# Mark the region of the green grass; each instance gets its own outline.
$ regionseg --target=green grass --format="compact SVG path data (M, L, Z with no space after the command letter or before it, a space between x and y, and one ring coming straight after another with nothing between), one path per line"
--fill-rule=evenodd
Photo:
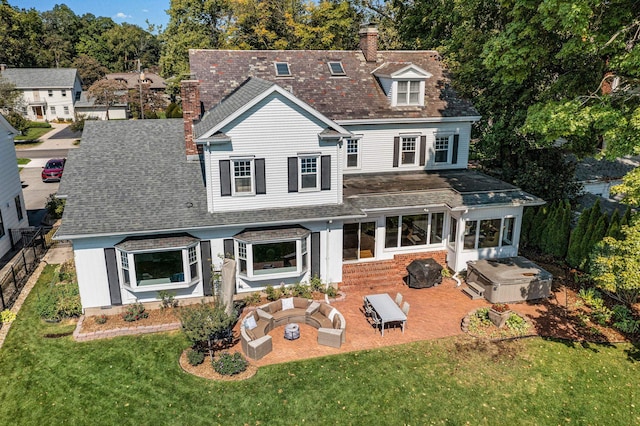
M43 324L35 315L34 304L38 291L51 281L54 266L48 266L14 323L0 355L0 419L11 419L11 424L110 424L129 425L152 424L172 425L247 424L399 424L554 425L558 424L627 425L640 423L640 366L638 349L631 345L583 345L537 338L503 343L482 343L466 338L436 340L259 368L257 376L242 382L212 382L183 373L176 360L188 343L180 333L127 337L82 343L75 343L71 337L44 339L43 334L70 330L70 325Z
M16 141L35 141L45 134L53 130L50 128L30 127L27 131L25 135L16 136L14 139Z
M17 164L20 165L25 165L31 162L31 159L23 158L18 158L17 160Z

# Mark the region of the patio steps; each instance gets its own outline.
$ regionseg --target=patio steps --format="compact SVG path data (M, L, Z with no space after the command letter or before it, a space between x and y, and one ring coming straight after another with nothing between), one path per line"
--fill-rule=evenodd
M474 300L483 298L485 289L480 285L472 281L467 281L467 287L463 288L462 291L464 293L470 297Z
M343 265L343 280L340 287L345 289L357 287L358 288L372 288L380 286L386 286L403 283L403 278L406 274L405 270L400 270L395 260L380 261Z

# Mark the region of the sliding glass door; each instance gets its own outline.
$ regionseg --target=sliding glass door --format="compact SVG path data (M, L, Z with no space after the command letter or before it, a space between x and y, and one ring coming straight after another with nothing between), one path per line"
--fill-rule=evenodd
M345 224L343 227L343 260L358 260L366 258L375 258L375 240L376 222L365 222L360 223Z

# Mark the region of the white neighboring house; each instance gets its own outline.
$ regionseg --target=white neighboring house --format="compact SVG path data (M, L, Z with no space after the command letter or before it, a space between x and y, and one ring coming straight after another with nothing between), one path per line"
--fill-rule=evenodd
M28 222L17 161L14 143L14 138L18 133L0 114L0 258L12 249L12 241L11 230L26 227L28 226Z
M610 192L611 187L621 184L624 176L631 171L640 166L640 156L625 156L614 160L598 159L588 157L576 162L576 169L575 173L577 182L581 184L585 193L589 193L607 199L612 199ZM576 161L573 156L573 161Z
M82 87L81 81L76 68L7 68L3 66L0 70L0 75L15 85L22 94L24 108L23 113L29 120L38 121L62 119L75 119L75 104L80 98Z
M237 260L236 293L251 292L272 285L302 283L317 275L325 283L348 283L358 271L366 273L378 265L393 263L401 270L413 259L430 257L458 272L466 268L467 260L516 256L524 206L544 204L542 200L506 183L467 168L471 124L481 118L470 103L457 97L436 51L377 51L377 30L368 27L361 30L360 51L248 51L190 50L191 80L182 82L183 119L86 122L81 148L71 151L58 194L68 200L57 238L72 241L83 308L95 308L158 300L159 290L175 291L178 298L197 298L212 294L211 268L218 269L224 256Z
M75 105L75 110L78 117L83 116L90 119L107 120L107 110L106 105L100 104L96 104L95 98L89 96L88 92L83 91L78 101ZM110 120L124 120L128 119L128 107L127 103L117 103L117 104L110 106L108 112Z

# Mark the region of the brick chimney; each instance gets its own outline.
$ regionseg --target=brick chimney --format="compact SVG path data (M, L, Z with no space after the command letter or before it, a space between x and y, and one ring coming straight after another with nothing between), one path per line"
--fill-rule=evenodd
M181 82L181 91L185 142L185 148L187 159L197 159L199 152L198 148L193 139L193 129L194 121L200 119L201 106L200 105L199 81L195 80L186 80Z
M378 30L374 24L364 24L360 26L359 34L360 38L359 46L362 51L365 58L367 62L376 62L377 58Z

